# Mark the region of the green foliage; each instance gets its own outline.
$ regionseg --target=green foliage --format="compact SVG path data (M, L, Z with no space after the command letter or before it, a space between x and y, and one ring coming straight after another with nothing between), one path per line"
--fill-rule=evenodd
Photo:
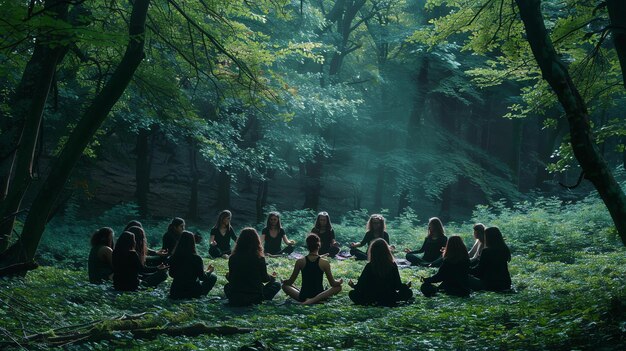
M446 15L431 20L430 25L415 32L410 40L437 48L450 39L462 44L462 49L487 57L484 64L465 70L480 87L498 86L508 81L516 81L522 85L520 96L522 104L515 100L509 107L509 112L503 116L509 118L540 117L553 120L563 113L558 102L547 83L542 77L528 43L524 37L525 30L519 18L515 4L507 4L503 1L484 0L480 1L457 0L453 1L429 0L425 6L429 9L447 9ZM560 2L546 1L541 2L546 26L557 51L571 73L573 80L590 110L598 143L604 143L609 137L618 138L625 135L623 126L613 117L622 113L617 107L624 101L621 72L615 49L610 45L606 45L604 28L610 24L605 8L589 1L569 0ZM554 163L547 167L551 172L563 172L576 162L566 138L559 149L553 155ZM546 127L554 127L556 123L545 123Z
M55 253L67 259L39 268L22 279L2 279L0 290L0 324L16 340L25 328L31 333L49 332L55 328L114 318L126 314L147 313L138 324L180 326L200 321L210 325L226 325L255 328L254 333L236 336L160 337L154 340L135 340L130 333L121 332L112 340L65 346L71 350L143 349L152 350L190 348L231 350L261 339L275 349L386 349L409 350L427 348L435 350L566 349L587 349L601 343L606 350L621 350L625 346L626 304L626 252L619 242L607 211L595 195L578 202L566 202L553 198L541 198L508 206L503 202L496 202L491 206L479 206L474 212L474 221L499 226L513 254L510 269L516 294L475 293L468 300L440 295L430 299L422 297L417 288L420 278L432 275L436 270L427 268L401 269L402 280L412 282L416 297L413 303L396 308L360 307L352 305L347 295L349 287L323 305L305 306L285 302L287 298L281 293L272 301L256 307L232 308L224 305L222 287L226 282L227 261L222 259L207 261L216 267L219 282L208 298L184 301L172 301L167 298L167 285L134 293L115 293L109 285L88 285L85 267L88 237L83 223L53 223L46 238L53 238L65 251ZM418 245L425 234L426 223L410 209L387 224L392 240L398 247ZM333 220L340 242L360 239L369 213L359 209ZM303 240L298 234L309 230L315 218L312 211L282 212L282 220L289 236L299 242ZM330 260L334 275L345 280L358 278L364 262ZM280 278L286 278L292 272L294 261L286 258L268 258L268 270L277 272ZM132 205L122 205L99 218L121 226L135 209ZM470 243L471 223L445 225L448 235L460 233ZM165 223L143 223L149 233L164 229ZM197 252L206 257L207 248L203 245ZM113 328L116 322L111 320L103 328ZM47 246L43 255L53 254Z

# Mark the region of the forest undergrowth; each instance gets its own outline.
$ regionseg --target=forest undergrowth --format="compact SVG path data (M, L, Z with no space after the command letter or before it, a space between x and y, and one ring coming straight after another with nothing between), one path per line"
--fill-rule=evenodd
M167 297L171 279L158 288L132 293L117 293L109 286L88 284L86 268L89 234L100 226L115 224L116 235L137 209L131 205L119 206L88 222L72 218L72 210L50 224L40 249L38 262L43 265L23 278L2 278L0 286L0 349L32 349L105 350L116 349L179 350L183 349L232 350L260 341L271 350L383 350L472 350L529 349L571 350L575 349L626 350L626 252L601 201L591 196L575 203L565 203L557 199L542 198L509 206L502 203L476 208L473 221L500 227L513 254L510 268L515 292L504 294L487 292L473 293L470 298L456 298L440 294L432 298L424 298L418 290L420 278L434 274L436 269L411 267L400 269L403 280L412 282L415 299L409 303L395 308L353 306L348 297L348 278L356 281L365 263L352 260L331 260L334 276L344 278L344 290L325 304L305 307L292 302L281 291L270 303L248 308L233 308L226 305L223 290L227 260L209 260L206 239L198 246L199 254L216 267L218 282L207 298L175 302ZM141 339L131 331L115 331L114 324L122 316L136 316L133 323L159 328L186 326L201 322L209 326L227 326L252 329L241 334L219 336L206 334L193 337L159 335ZM392 243L398 248L397 257L404 257L400 252L405 247L415 248L424 240L427 218L410 211L387 223ZM341 243L360 240L369 214L364 210L347 213L333 225ZM282 213L283 224L290 238L302 243L315 215L306 210ZM95 326L111 333L100 341L72 338L53 344L43 338ZM269 269L285 280L291 272L295 260L282 257L268 259ZM158 248L167 222L145 221L144 225L153 247ZM446 223L446 235L461 235L470 247L472 223ZM208 234L208 228L187 227Z

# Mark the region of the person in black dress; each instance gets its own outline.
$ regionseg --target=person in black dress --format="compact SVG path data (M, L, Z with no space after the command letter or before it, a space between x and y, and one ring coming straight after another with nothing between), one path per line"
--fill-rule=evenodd
M270 212L267 220L266 227L262 230L261 239L264 246L264 253L267 255L290 255L294 250L295 240L289 240L281 224L279 212ZM283 249L281 249L281 241L288 245Z
M461 237L456 235L450 237L447 242L443 255L443 260L438 272L434 275L424 279L421 289L425 296L429 297L434 295L438 289L447 294L462 297L468 297L470 293L468 278L470 261L467 249ZM437 289L431 284L442 282Z
M113 241L114 231L108 227L103 227L92 234L91 241L91 248L88 260L88 274L90 283L99 284L106 280L111 280L113 272L112 261L112 254L114 246Z
M167 232L163 236L163 242L161 252L170 255L174 252L176 245L182 233L185 229L185 221L179 217L175 217L171 222L168 227Z
M328 212L320 212L317 216L316 221L314 226L311 230L311 233L316 234L320 237L321 242L321 246L319 252L320 255L327 255L331 257L335 257L340 251L339 245L335 239L335 235L330 219Z
M230 243L231 239L236 242L237 240L234 230L230 224L232 215L230 211L224 209L218 216L215 226L211 229L210 236L210 242L209 255L213 258L228 258L231 253L231 248Z
M142 265L142 269L139 273L139 278L145 286L156 286L167 279L167 270L157 268L163 262L160 260L147 261L149 249L147 247L147 242L143 228L136 226L132 226L126 231L133 233L135 238L135 250L140 259ZM160 253L164 253L164 251L159 251ZM156 255L156 251L152 250L155 253ZM159 257L158 255L153 257Z
M410 284L402 284L397 265L386 241L381 238L378 238L371 242L368 251L369 261L365 266L356 284L351 279L347 284L355 290L349 291L349 297L356 305L366 305L395 306L400 301L405 301L410 299L413 294L410 288Z
M112 253L113 275L113 283L115 290L122 291L136 291L141 282L143 286L154 286L152 280L142 283L139 278L140 274L144 269L143 263L135 250L135 235L128 231L122 233L119 238ZM163 271L168 267L162 264L156 268Z
M389 244L390 241L388 233L386 231L386 225L385 220L383 216L379 214L374 214L370 216L370 217L366 225L366 233L364 237L360 243L354 242L350 244L351 249L350 252L353 257L354 255L356 260L368 260L368 255L364 252L357 248L365 245L369 246L372 241L378 238L382 238ZM391 246L392 252L395 247Z
M307 247L309 251L308 255L296 261L291 277L283 282L282 288L285 293L294 299L304 304L314 304L327 299L341 291L342 279L335 280L332 274L329 262L319 256L320 240L316 234L310 234L306 240ZM300 272L302 272L302 285L301 290L296 289L293 285ZM323 278L324 273L331 287L328 289L324 290L322 283Z
M443 225L440 219L436 217L434 217L429 220L428 227L428 234L423 243L422 247L418 250L413 251L409 249L405 249L406 254L406 258L413 266L429 266L433 267L437 266L442 261L437 261L441 256L443 248L446 246L447 239ZM424 253L422 257L419 256L420 253Z
M168 255L167 250L163 249L163 248L157 251L146 247L145 258L145 262L144 262L146 266L157 266L161 263L166 262ZM142 225L142 223L137 220L130 220L126 226L123 231L129 231L130 228L134 227L138 227L142 229L144 237L147 245L147 234L145 230ZM131 231L135 234L135 232Z
M501 231L496 227L490 227L485 229L485 247L483 250L477 267L470 270L470 274L477 278L470 280L472 290L504 291L511 289L511 278L508 269L508 263L511 259L511 254L510 250L504 241Z
M216 283L217 277L214 273L214 267L210 264L205 271L202 259L196 252L195 238L194 234L188 231L184 231L173 254L170 258L170 263L169 274L173 279L170 289L170 297L174 299L195 298L206 296Z
M228 282L224 287L225 294L228 299L231 306L245 306L262 303L263 300L270 300L280 291L281 287L280 283L276 282L276 274L269 275L267 272L267 267L258 233L254 228L246 228L241 231L228 262L229 271L225 274Z

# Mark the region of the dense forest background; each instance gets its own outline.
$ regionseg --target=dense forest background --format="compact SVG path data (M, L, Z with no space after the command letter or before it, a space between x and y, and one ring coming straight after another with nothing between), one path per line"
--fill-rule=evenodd
M19 349L237 349L261 342L255 349L435 349L563 349L623 350L626 343L626 122L626 0L0 0L0 255L0 348ZM435 273L433 268L404 267L402 281L411 281L417 298L397 309L352 306L346 288L323 306L303 307L278 297L270 303L248 309L232 309L222 303L227 260L211 260L219 281L207 299L180 302L167 299L169 283L135 293L116 293L110 286L87 284L86 266L90 234L99 227L112 226L117 234L130 219L142 220L150 247L158 248L171 217L184 217L190 230L206 235L222 209L231 209L236 231L245 226L263 227L268 211L279 210L288 235L300 245L319 211L329 211L340 243L359 241L370 213L383 213L397 258L424 239L428 217L441 217L448 235L461 235L467 246L472 246L471 226L478 221L501 229L513 255L510 265L513 287L511 294L475 293L466 300L441 295L427 300L418 291L419 280ZM349 259L331 261L336 277L357 280L364 263ZM267 267L286 279L295 262L289 257L271 257ZM208 240L198 243L198 254L207 258Z
M540 194L576 200L593 189L585 182L573 192L557 184L574 185L581 171L572 155L564 113L539 73L521 33L520 21L495 28L487 11L499 11L489 1L482 16L456 34L432 21L446 15L463 2L387 1L353 1L275 1L194 3L169 1L152 2L147 14L145 56L127 86L83 152L52 210L52 216L62 215L67 208L77 208L83 216L93 216L119 203L136 203L143 217L182 217L209 223L221 209L231 208L240 222L261 221L268 210L314 209L340 214L357 209L387 213L393 217L410 208L423 217L438 216L445 220L467 220L475 206L503 199L516 202ZM78 122L112 76L126 45L131 2L68 2L66 19L55 18L40 6L54 2L4 3L9 19L2 27L2 102L3 164L11 162L10 133L19 123L16 92L28 62L33 62L33 46L46 40L65 47L51 75L51 85L33 152L31 176L22 209L27 209ZM588 104L600 151L613 167L625 164L622 111L625 101L615 51L603 28L609 23L608 13L593 1L547 1L543 12ZM475 23L486 29L479 39L469 31ZM11 178L4 164L2 179Z

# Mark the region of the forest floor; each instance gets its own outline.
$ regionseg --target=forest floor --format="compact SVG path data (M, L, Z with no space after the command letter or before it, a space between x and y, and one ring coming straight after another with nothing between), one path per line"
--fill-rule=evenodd
M400 269L403 282L412 281L415 297L410 303L394 308L354 306L349 300L347 283L339 295L320 305L304 306L293 302L281 291L271 302L248 308L227 307L223 291L227 260L204 260L214 265L219 278L216 286L206 298L174 302L167 297L171 278L159 287L132 293L117 293L108 285L92 285L87 282L86 261L88 250L88 227L74 220L69 227L60 222L52 223L42 244L38 261L44 265L22 278L0 278L0 349L49 349L61 347L71 350L145 349L150 350L235 350L259 340L272 350L560 350L586 349L603 350L626 350L626 251L610 226L610 218L597 199L591 198L576 204L562 203L554 199L545 199L513 207L478 208L474 215L486 223L500 226L513 253L510 269L515 292L504 294L485 292L474 293L468 298L456 298L441 294L427 299L418 291L419 279L434 274L436 269L411 267ZM210 326L227 326L252 329L240 335L156 336L144 337L127 330L115 331L115 319L139 314L132 325L162 328L184 327L200 322ZM423 241L424 223L410 214L387 224L391 239L400 249ZM345 243L362 237L364 212L343 217L335 230ZM365 262L331 259L333 274L345 280L357 279ZM268 258L269 272L274 271L283 279L288 277L295 261L289 258ZM283 215L289 233L301 233L309 224L309 217L288 213ZM95 342L78 336L60 340L54 336L77 334L87 328L107 331L105 338ZM445 227L449 235L461 233L467 244L471 244L470 223L459 224L450 223ZM154 242L158 242L164 223L143 223ZM197 249L206 258L206 242ZM292 234L293 239L301 241L300 235ZM118 218L121 227L126 219Z

